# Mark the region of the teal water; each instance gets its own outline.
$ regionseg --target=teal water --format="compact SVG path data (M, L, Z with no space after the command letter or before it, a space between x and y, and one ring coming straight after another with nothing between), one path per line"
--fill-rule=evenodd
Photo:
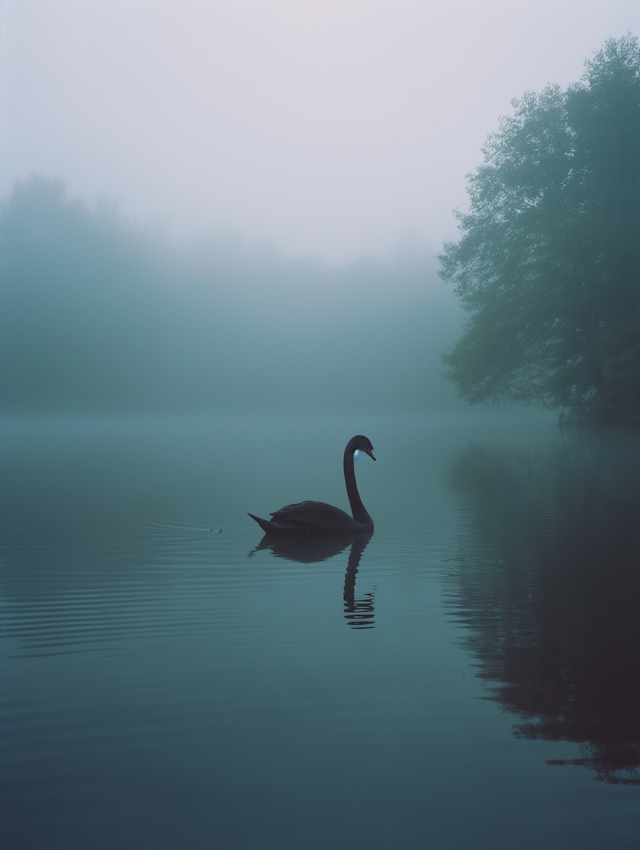
M640 438L624 432L565 433L540 418L218 418L206 419L13 419L0 422L0 841L2 848L279 848L636 848L640 840ZM263 536L246 511L264 516L285 504L310 497L347 508L340 461L346 440L360 431L371 438L378 462L361 457L355 466L361 495L377 526L364 551L278 553L258 546Z

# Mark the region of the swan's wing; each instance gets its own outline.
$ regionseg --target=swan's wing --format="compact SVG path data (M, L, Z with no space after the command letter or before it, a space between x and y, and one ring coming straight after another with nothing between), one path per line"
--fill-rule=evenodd
M353 523L352 517L340 509L326 503L314 501L306 501L285 506L277 511L270 514L273 523L310 526L310 525L331 526Z

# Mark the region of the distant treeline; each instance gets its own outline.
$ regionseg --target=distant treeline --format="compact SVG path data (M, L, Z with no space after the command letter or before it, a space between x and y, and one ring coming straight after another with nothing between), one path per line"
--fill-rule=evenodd
M423 254L406 252L386 261L365 260L334 270L314 260L283 258L273 250L244 244L241 239L202 238L180 245L127 221L113 204L99 203L93 207L69 197L62 181L35 176L17 184L0 210L0 408L1 412L252 411L422 411L458 405L440 372L439 355L459 334L460 312L451 295L438 286L432 259Z

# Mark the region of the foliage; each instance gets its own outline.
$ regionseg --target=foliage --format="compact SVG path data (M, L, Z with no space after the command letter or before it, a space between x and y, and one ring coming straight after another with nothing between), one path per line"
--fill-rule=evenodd
M555 84L513 101L514 115L501 119L499 131L489 137L483 151L487 160L469 178L470 211L458 214L462 239L445 245L441 258L441 278L456 285L456 292L469 316L463 337L444 356L445 374L469 402L524 401L561 409L572 420L640 422L640 47L630 34L618 40L610 39L587 65L582 81L563 91Z

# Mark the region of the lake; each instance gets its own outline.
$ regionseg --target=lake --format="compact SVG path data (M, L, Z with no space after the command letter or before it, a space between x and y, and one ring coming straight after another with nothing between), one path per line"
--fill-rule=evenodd
M410 417L16 418L0 421L0 784L0 843L5 850L126 848L309 849L456 848L637 848L640 843L640 437L632 432L561 430L544 418L503 414L480 417ZM360 455L355 466L361 496L376 525L372 538L333 545L259 548L263 534L246 512L262 515L308 497L347 508L341 456L347 440L359 432L371 438L377 460Z

